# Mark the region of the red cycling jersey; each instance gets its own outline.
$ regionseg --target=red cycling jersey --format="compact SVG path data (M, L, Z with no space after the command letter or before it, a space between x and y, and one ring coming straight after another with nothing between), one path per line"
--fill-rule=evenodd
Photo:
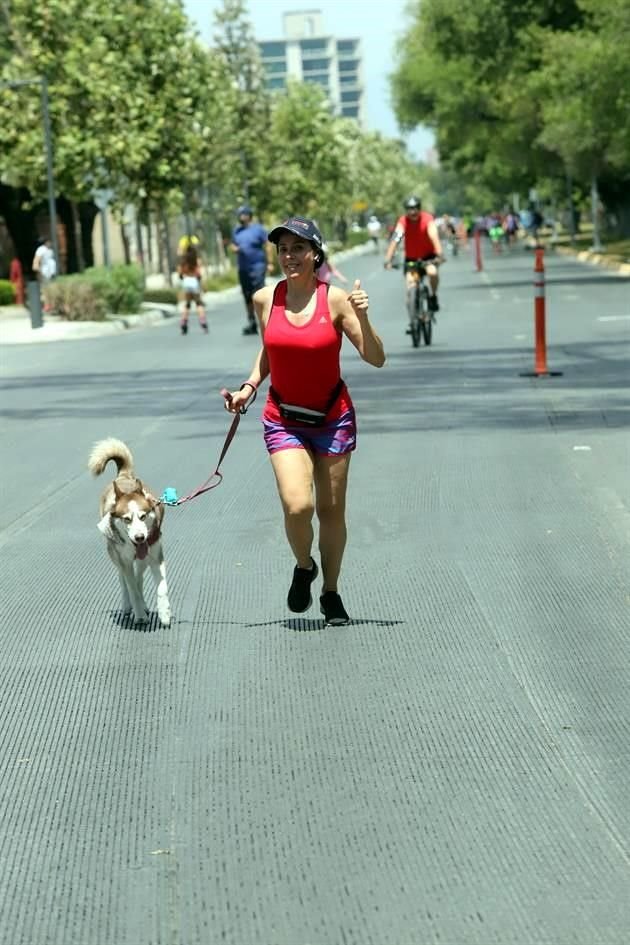
M286 316L287 281L283 280L275 287L271 310L264 333L264 342L269 364L271 385L282 402L318 410L325 410L336 385L340 379L340 352L342 337L333 324L328 305L328 286L318 279L316 305L312 317L302 326L294 326ZM337 419L343 412L352 408L352 403L345 385L327 414L328 419ZM275 422L284 422L273 398L269 393L263 412L263 419Z
M396 225L394 237L399 241L404 237L404 255L406 259L417 260L437 255L434 245L428 234L428 226L434 219L433 215L425 211L420 211L417 221L413 221L405 215L401 216Z

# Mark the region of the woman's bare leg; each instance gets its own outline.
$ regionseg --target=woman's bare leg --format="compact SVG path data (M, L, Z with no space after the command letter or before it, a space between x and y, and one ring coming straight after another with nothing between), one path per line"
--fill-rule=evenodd
M346 543L346 532L345 514L347 482L351 453L338 456L314 456L314 476L316 499L316 510L319 523L319 546L321 557L323 584L323 591L337 591L337 584Z
M278 490L284 513L286 535L299 568L309 569L312 563L311 554L313 539L312 519L314 510L313 493L313 458L307 450L298 448L276 451L270 458L276 479Z

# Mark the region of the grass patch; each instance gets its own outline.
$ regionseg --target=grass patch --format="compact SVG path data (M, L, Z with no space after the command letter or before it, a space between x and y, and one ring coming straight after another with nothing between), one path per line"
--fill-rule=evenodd
M15 301L15 288L12 282L8 280L0 280L0 305L12 305Z
M164 287L166 288L148 289L144 290L144 301L146 302L160 304L177 304L178 298L178 294L175 288Z
M203 280L203 292L209 292L218 291L236 286L239 284L238 276L236 270L230 269L227 272L208 277Z

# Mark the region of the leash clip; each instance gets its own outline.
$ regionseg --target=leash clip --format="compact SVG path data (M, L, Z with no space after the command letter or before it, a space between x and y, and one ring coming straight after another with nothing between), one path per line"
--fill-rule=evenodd
M176 489L173 487L166 487L159 501L164 504L173 506L177 505L179 501Z

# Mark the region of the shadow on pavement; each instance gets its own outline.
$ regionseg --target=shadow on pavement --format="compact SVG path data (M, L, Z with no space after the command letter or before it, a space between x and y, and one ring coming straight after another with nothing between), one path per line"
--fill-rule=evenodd
M561 378L524 378L519 375L533 367L533 352L530 347L452 348L438 345L429 349L402 348L389 353L386 369L377 373L349 364L346 378L357 407L359 427L369 433L432 430L460 430L464 432L495 429L556 427L556 408L562 407L564 422L595 427L630 425L630 397L623 335L618 332L602 341L549 345L548 354L549 369L564 372ZM219 382L205 371L161 370L139 372L130 388L127 373L54 374L40 377L6 379L0 387L4 393L0 417L16 420L82 419L109 420L112 416L143 417L186 416L187 430L174 438L211 440L225 438L228 422L218 390ZM259 432L260 403L256 405L245 420L239 434ZM198 433L190 433L190 422L200 425Z
M307 632L320 631L325 629L333 631L342 631L347 628L343 626L333 626L325 627L323 618L284 618L276 620L259 622L248 622L242 625L252 628L279 626L297 632ZM404 623L404 621L399 620L360 618L352 618L347 626L372 625L383 628L392 627Z

